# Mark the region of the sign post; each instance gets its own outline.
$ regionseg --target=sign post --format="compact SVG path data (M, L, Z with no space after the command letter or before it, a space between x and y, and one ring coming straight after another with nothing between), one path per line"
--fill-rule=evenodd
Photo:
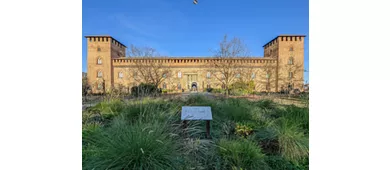
M187 128L187 121L192 120L205 120L206 122L206 138L211 139L210 130L210 120L212 120L211 106L182 106L181 118L182 122L183 120L184 128Z

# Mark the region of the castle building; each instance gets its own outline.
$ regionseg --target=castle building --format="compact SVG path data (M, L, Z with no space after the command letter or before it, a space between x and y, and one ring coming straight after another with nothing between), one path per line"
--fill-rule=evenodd
M304 84L304 41L305 35L281 35L276 37L264 45L264 57L228 58L224 59L213 57L164 57L140 58L126 57L126 53L127 47L123 44L110 36L86 36L87 40L87 73L88 83L91 87L92 93L100 93L115 88L124 87L124 89L129 89L143 82L142 76L143 72L137 63L143 63L143 67L150 63L161 64L161 69L165 68L169 71L162 74L161 81L157 84L161 88L176 92L187 91L195 88L199 91L203 91L208 88L225 88L228 83L221 72L213 66L213 63L236 63L235 68L234 77L235 81L252 81L254 85L254 90L260 92L277 92L287 89L298 89L303 92Z

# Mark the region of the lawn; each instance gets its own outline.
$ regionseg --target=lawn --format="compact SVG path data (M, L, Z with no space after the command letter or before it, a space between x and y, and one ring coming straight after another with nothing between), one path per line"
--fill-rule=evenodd
M263 169L308 169L309 143L309 109L305 107L300 107L293 105L281 105L268 100L251 101L246 99L232 98L210 98L200 95L194 95L187 98L159 99L144 98L140 100L125 101L115 100L108 102L102 102L83 112L82 143L83 169L143 169L147 170L162 169L175 169L179 170L196 169L240 170ZM205 138L205 121L190 121L184 135L182 123L180 119L181 106L211 106L213 115L211 123L211 140Z

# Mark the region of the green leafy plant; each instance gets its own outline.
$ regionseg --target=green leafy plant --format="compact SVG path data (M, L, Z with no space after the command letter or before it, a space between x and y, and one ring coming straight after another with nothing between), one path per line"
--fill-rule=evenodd
M253 128L247 125L239 123L237 123L235 129L235 134L241 137L244 137L245 138L253 133Z

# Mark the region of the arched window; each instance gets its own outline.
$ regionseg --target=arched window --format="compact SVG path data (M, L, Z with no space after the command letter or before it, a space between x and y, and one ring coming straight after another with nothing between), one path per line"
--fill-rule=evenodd
M290 57L288 63L289 65L293 65L293 57Z
M97 61L97 64L100 65L102 64L102 59L99 57Z
M240 78L240 74L238 74L240 73L236 74L236 78Z
M118 76L121 80L123 77L123 72L119 72Z
M206 77L209 78L211 77L211 73L209 72L208 71Z
M134 80L137 79L137 71L136 73L134 70L133 75Z
M289 77L290 79L293 78L293 72L289 72Z
M178 78L181 78L182 76L181 72L179 70L178 74Z
M289 51L293 51L293 47L290 47Z
M163 85L163 89L164 89L168 88L166 87L166 83L164 81Z
M99 53L101 50L101 49L98 45L97 50Z
M102 71L98 71L97 76L99 78L103 77L103 75Z
M178 83L178 90L181 90L181 85L182 84Z
M255 73L252 73L251 78L252 79L256 78L255 77Z
M166 78L167 76L165 72L163 75L163 78Z

